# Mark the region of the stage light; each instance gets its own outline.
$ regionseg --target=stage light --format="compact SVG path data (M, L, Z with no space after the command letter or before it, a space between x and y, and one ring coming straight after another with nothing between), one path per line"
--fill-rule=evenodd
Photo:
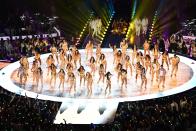
M149 40L151 41L153 36L154 27L157 20L157 16L158 14L156 10L155 13L155 14L153 18L153 22L152 22L149 36Z
M134 42L134 36L132 34L130 38L130 43L133 44Z

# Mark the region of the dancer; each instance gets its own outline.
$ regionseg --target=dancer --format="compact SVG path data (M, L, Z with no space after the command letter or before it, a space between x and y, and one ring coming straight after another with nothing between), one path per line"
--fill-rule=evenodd
M49 75L50 69L52 68L50 68L53 63L54 65L55 60L54 62L54 59L52 55L49 55L46 61L47 67L48 68L47 75Z
M171 77L174 75L176 78L176 74L178 70L178 64L180 63L180 59L175 53L174 56L170 58L170 61L172 62L170 62L172 66Z
M68 54L67 57L67 64L72 64L70 65L74 66L74 63L73 58L71 54Z
M164 67L163 66L162 64L159 71L159 80L158 89L162 82L162 86L164 89L165 85L165 81L166 71Z
M146 73L146 69L142 66L141 67L141 90L144 84L144 86L146 90L147 82Z
M152 76L151 80L152 82L154 78L154 74L156 74L156 81L158 81L159 75L160 64L159 64L158 60L154 59L154 60L151 65L151 78Z
M124 40L120 43L120 47L122 51L122 59L124 60L126 53L126 51L128 47L128 45L125 39L122 39Z
M143 55L141 51L139 51L140 52L137 52L136 56L136 60L137 64L138 62L142 64L143 67L144 65Z
M34 59L38 61L41 67L41 60L39 51L34 51Z
M139 61L138 63L137 61L136 66L136 77L135 75L136 82L137 84L137 80L138 76L141 76L141 66L142 66Z
M68 63L66 67L67 77L66 83L67 82L69 81L69 77L73 71L73 65L70 63Z
M169 56L167 50L165 50L162 54L162 64L163 66L165 62L169 71Z
M56 66L52 63L50 67L51 73L50 85L52 88L52 82L54 79L54 88L56 84L56 73L57 75L56 70Z
M84 84L85 84L85 70L83 66L81 65L78 70L78 71L80 78L80 87L82 83L82 79Z
M87 72L85 78L86 83L88 91L87 95L90 96L88 95L92 95L92 88L93 82L93 78L90 72Z
M159 51L158 44L155 44L153 49L153 53L154 59L158 60L159 58L160 52Z
M23 65L24 64L21 64L18 70L17 77L19 77L20 81L20 85L22 86L23 84L24 86L25 87L27 79L27 74L26 70Z
M54 59L54 56L56 56L57 63L59 63L58 58L57 49L53 43L50 49L51 52Z
M102 79L103 84L104 83L104 79L105 73L104 65L102 64L100 64L99 68L98 72L99 70L99 79L97 83L98 85L100 81Z
M102 53L99 60L99 64L103 64L104 65L105 73L107 68L107 63L105 55Z
M91 69L91 72L93 76L95 75L96 67L95 59L92 55L89 61L89 65Z
M130 61L130 57L127 55L126 54L125 61L125 68L127 71L129 67L130 71L131 77L132 75L132 66Z
M115 70L117 73L117 81L118 83L121 76L121 71L123 67L124 66L120 63L118 63L115 69Z
M36 78L38 67L39 69L38 62L35 60L34 59L31 70L33 79L33 84Z
M73 55L74 67L77 68L77 61L81 67L81 55L79 51L80 50L76 50L73 54L72 57Z
M76 46L77 45L73 45L70 49L70 50L72 57L73 57L76 52L76 50L78 50Z
M99 63L99 59L102 53L101 52L101 44L97 44L96 53L96 63L98 64Z
M150 67L151 69L151 59L150 55L147 54L145 57L145 63L146 73Z
M123 87L124 85L127 89L127 70L123 69L121 69L121 92L123 89Z
M122 53L119 49L118 52L117 52L115 60L117 62L115 63L117 66L118 63L122 63Z
M65 73L64 69L60 69L59 73L58 71L59 81L60 79L59 87L59 91L61 86L62 84L62 88L64 92L64 87L65 77Z
M70 89L69 94L71 93L72 88L74 88L74 94L76 91L76 78L73 72L71 72L68 79L69 79L68 83L69 82Z
M86 55L86 59L88 59L89 55L91 58L93 51L93 44L91 40L89 40L89 41L86 45L85 49Z
M36 75L37 73L36 78L36 86L38 90L39 80L41 81L41 88L42 86L41 91L43 87L43 72L40 66L37 70L37 71Z
M20 65L21 63L26 71L27 73L29 68L29 63L27 57L26 56L22 56L20 60Z
M66 40L65 39L61 42L60 46L62 50L63 50L65 55L67 54L68 48L68 44Z
M144 51L144 58L146 56L146 52L149 56L150 54L150 46L147 40L146 39L143 45Z
M115 45L112 47L113 51L113 64L117 63L116 62L116 56L118 51L116 45Z
M66 61L65 57L65 53L63 49L61 49L60 52L59 56L60 62L60 69L65 69L65 66L67 62ZM51 59L53 63L54 63L54 59ZM52 55L51 54L51 56L52 56Z
M134 65L135 64L134 61L136 57L137 53L137 49L136 44L134 44L133 51L131 55L132 57L132 64Z
M111 93L111 77L113 75L109 72L108 71L105 75L106 79L106 85L105 94L107 94L107 90L109 87L109 93Z

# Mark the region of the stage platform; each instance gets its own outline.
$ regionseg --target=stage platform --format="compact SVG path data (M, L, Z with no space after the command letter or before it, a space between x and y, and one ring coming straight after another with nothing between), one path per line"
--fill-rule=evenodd
M0 71L0 85L4 88L14 93L19 94L24 96L25 92L28 97L41 99L46 100L62 102L62 104L54 122L58 124L63 123L65 119L67 123L80 124L87 124L92 123L101 124L106 123L113 120L119 102L128 101L136 101L149 99L162 97L179 93L190 89L196 86L196 62L193 60L179 55L181 61L179 64L179 69L176 77L170 77L171 73L171 66L169 71L167 69L165 88L158 88L158 83L155 79L152 83L149 71L147 73L147 89L141 88L140 87L141 82L139 78L137 82L135 80L135 70L133 67L133 73L131 77L129 70L128 73L128 83L127 88L123 88L122 92L119 85L122 84L117 82L117 75L114 70L113 61L113 56L112 49L102 49L102 52L106 55L107 63L107 71L110 71L113 75L111 79L112 81L112 88L111 93L105 94L105 83L100 82L98 85L97 82L99 77L98 72L95 73L93 87L93 92L91 96L87 96L87 87L79 85L79 77L75 71L77 81L76 92L72 91L69 95L69 86L65 83L64 91L58 88L59 83L59 79L57 78L56 86L51 89L49 84L50 76L47 76L47 69L45 61L49 54L45 54L41 55L42 63L41 67L42 67L44 75L44 85L42 90L40 85L38 88L33 84L32 79L32 74L30 70L27 82L26 87L20 87L19 80L17 76L17 72L19 65L20 65L18 61L7 66ZM82 48L80 51L82 58L82 64L86 70L86 71L90 71L90 69L87 65L88 62L85 58L85 52ZM30 65L30 69L34 59L33 57L28 58ZM131 50L127 50L127 54L130 55ZM57 66L57 73L59 70L59 66ZM93 54L95 57L95 49ZM173 56L173 53L168 55ZM166 67L166 65L163 66Z

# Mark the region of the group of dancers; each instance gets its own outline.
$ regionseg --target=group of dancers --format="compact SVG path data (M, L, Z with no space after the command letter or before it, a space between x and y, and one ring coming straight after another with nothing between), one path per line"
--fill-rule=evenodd
M81 56L80 52L76 46L69 48L66 40L63 40L60 44L59 48L52 45L50 49L51 53L47 58L46 61L42 61L40 57L40 52L34 50L34 60L30 68L28 60L26 56L22 56L20 60L20 66L18 70L17 76L19 77L20 85L25 87L27 81L30 73L32 73L33 84L38 88L40 82L43 89L43 79L49 78L50 89L54 89L56 86L56 80L59 79L58 87L64 91L65 83L69 86L69 93L77 91L76 82L79 77L80 86L86 87L88 95L92 95L93 89L93 84L97 83L98 85L101 82L105 84L105 93L111 93L112 85L112 78L115 74L117 76L117 80L120 85L121 92L125 88L123 87L127 88L128 80L128 74L131 78L135 73L135 77L136 83L140 79L141 83L140 87L146 89L147 87L147 74L149 71L151 82L153 82L155 78L158 83L158 87L162 85L163 89L165 86L165 79L166 73L169 71L170 63L172 68L171 71L171 77L175 76L178 70L178 66L180 59L175 53L173 57L169 57L167 50L160 54L159 49L157 44L155 44L153 49L154 50L150 51L150 46L147 40L143 43L144 53L143 53L137 49L136 44L130 52L127 51L128 47L128 44L124 38L120 45L120 49L117 48L116 45L110 46L113 50L113 61L112 63L111 58L107 58L105 54L102 51L101 44L98 44L96 48L96 54L94 57L93 52L94 45L91 40L86 44L85 53L85 61L86 65L82 65ZM47 76L44 76L42 67L41 65L45 62L47 66ZM107 63L113 64L114 72L108 71ZM98 73L99 77L97 81L95 81L95 74ZM88 71L84 68L87 66L91 70ZM167 69L164 68L166 63Z

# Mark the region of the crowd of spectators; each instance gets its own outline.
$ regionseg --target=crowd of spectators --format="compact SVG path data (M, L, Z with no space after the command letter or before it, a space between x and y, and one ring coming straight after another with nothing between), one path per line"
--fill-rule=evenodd
M41 54L43 54L49 52L50 47L53 43L56 46L58 46L60 39L61 38L54 37L50 37L42 38L44 37L38 38L39 37L36 37L32 38L19 39L11 40L9 39L5 40L1 39L0 42L0 59L14 61L18 60L21 56L22 55L26 55L28 57L32 56L33 54L32 55L33 50L39 50Z
M172 97L156 99L154 100L135 102L125 102L120 104L118 110L116 114L115 123L119 123L120 127L118 128L125 130L134 130L138 129L143 130L147 129L150 130L174 130L179 131L191 127L192 123L195 122L195 115L193 115L192 105L192 101L191 99L184 96L185 97L172 96Z
M22 97L24 96L14 94L7 91L0 87L0 124L1 128L6 129L10 127L10 126L16 128L16 129L22 127L28 127L30 124L31 126L30 127L35 127L38 125L50 124L52 125L58 111L61 104L62 103L47 101L36 99L29 98L28 96Z
M135 131L133 130L148 131L166 131L182 131L193 128L196 124L196 107L195 90L194 88L186 92L171 96L156 99L148 100L133 102L123 102L119 104L115 117L114 122L103 125L97 125L93 124L85 125L73 125L69 123L63 123L58 125L54 125L53 122L58 111L61 103L41 100L37 99L28 98L28 96L22 96L11 93L7 91L0 87L0 125L2 129L7 130L11 129L30 130L54 130L52 131L61 130L75 130L82 129L94 131L115 130L113 131L128 130Z
M33 13L26 12L19 14L16 15L16 14L12 16L8 16L7 20L1 21L0 19L0 36L11 36L28 35L37 34L50 33L54 32L54 31L53 27L56 26L56 19L59 18L55 16L53 17L46 16L43 14L37 13Z

